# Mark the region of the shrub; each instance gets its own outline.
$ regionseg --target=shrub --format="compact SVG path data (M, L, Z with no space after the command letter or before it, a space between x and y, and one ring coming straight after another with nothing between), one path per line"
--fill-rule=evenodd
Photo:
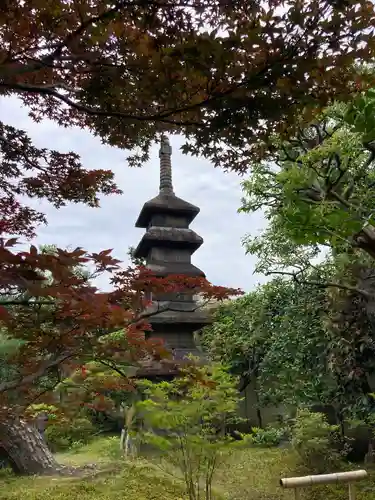
M217 364L207 367L192 366L184 370L181 375L170 382L154 384L144 381L143 385L148 399L139 402L136 406L143 418L144 425L138 432L141 442L156 448L159 453L161 466L171 472L169 464L173 464L183 475L187 495L190 500L213 500L212 481L218 466L229 454L231 450L237 443L223 432L225 425L232 422L236 417L239 399L236 380L228 374L224 368Z
M67 420L67 419L57 422L52 423L47 427L45 435L48 445L52 451L60 451L75 447L89 442L95 432L95 428L90 420L84 417L80 417L73 420Z
M119 440L118 436L110 436L105 439L100 441L100 455L104 457L108 458L112 460L117 460L121 459L122 455L119 445Z
M299 459L299 465L311 473L328 473L335 469L340 468L342 455L338 450L339 436L338 432L339 428L328 423L324 414L311 412L307 410L299 410L292 428L292 436L291 443Z
M264 429L256 427L252 427L252 433L249 438L250 443L256 446L267 447L278 446L287 436L287 429L269 426Z

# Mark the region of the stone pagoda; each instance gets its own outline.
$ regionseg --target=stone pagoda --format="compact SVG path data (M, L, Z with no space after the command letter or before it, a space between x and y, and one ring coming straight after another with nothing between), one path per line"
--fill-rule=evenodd
M163 277L173 274L179 274L196 277L205 277L205 273L191 263L191 256L203 243L203 238L188 227L200 211L198 207L176 196L173 189L171 158L172 151L168 138L162 137L159 155L160 159L160 181L159 194L144 204L135 226L146 230L134 253L134 257L145 259L147 267L155 274ZM163 377L173 376L176 372L177 366L190 354L196 356L200 355L194 340L194 333L205 325L210 323L209 314L199 308L194 295L190 293L165 293L151 297L152 302L151 311L157 310L162 311L149 318L153 331L148 334L148 338L156 337L163 340L171 355L171 359L158 362L152 361L137 373L137 376L158 377Z

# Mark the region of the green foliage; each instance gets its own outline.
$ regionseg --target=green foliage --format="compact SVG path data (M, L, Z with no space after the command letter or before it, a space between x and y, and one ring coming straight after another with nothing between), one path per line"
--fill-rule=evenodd
M375 192L375 150L371 141L373 130L374 91L370 90L358 95L351 103L337 102L325 109L309 126L294 133L286 140L276 136L272 138L274 148L273 163L254 163L252 176L243 183L244 196L240 211L251 213L263 208L270 224L260 236L244 238L246 251L258 257L256 271L268 274L279 273L294 279L291 285L293 291L285 306L286 320L268 345L261 365L259 378L263 373L274 374L265 381L273 381L279 375L281 380L276 392L263 384L259 385L266 400L287 400L294 404L319 402L334 405L341 419L357 417L366 420L374 411L374 406L368 394L371 390L367 380L375 373L374 356L374 318L375 282L372 276L373 260L375 256L375 228L373 219ZM296 380L296 391L292 390Z
M23 345L23 341L16 339L10 338L7 334L5 329L1 329L0 332L0 380L3 381L11 380L17 372L17 368L14 363L9 360L12 355L16 354L19 348Z
M349 105L344 116L345 121L354 128L355 131L363 136L363 141L369 143L375 139L375 88L371 88L359 94Z
M224 434L225 425L235 421L239 400L235 380L219 363L208 367L191 366L183 370L182 376L170 382L162 382L155 384L148 382L143 383L147 399L138 403L137 408L142 415L144 424L141 434L142 441L158 450L162 459L161 465L168 467L165 458L183 474L187 494L190 500L212 500L212 481L218 465L227 458L229 453L236 444Z
M359 260L357 255L347 256L340 254L318 265L304 275L301 283L298 279L276 278L240 299L226 303L215 312L213 325L202 330L202 343L212 358L218 360L223 359L234 374L240 375L243 388L249 381L256 390L257 405L260 409L266 405L289 407L309 406L319 404L333 407L340 423L347 419L359 418L368 422L375 413L375 402L371 395L371 387L368 382L375 372L375 357L374 303L357 292L357 286L370 294L375 288L375 279L369 258ZM350 289L324 286L325 280L332 283L344 281L350 285Z
M273 333L277 337L284 328L285 319L289 316L286 309L293 299L294 289L284 280L278 279L261 286L254 291L241 298L226 303L220 306L215 313L213 324L201 331L202 344L214 360L221 360L229 366L232 373L241 377L242 387L246 386L251 380L256 380L261 376L263 364L272 344Z
M336 384L326 366L327 345L330 340L322 323L322 314L325 304L325 298L321 291L310 287L301 285L288 281L275 280L281 290L284 289L283 300L279 302L279 319L270 330L270 338L259 371L259 386L263 403L291 405L310 404L316 401L329 403L335 394Z
M209 353L214 360L228 364L233 374L248 378L257 367L263 355L263 345L269 334L269 323L274 320L267 307L271 302L264 304L267 299L266 294L262 295L260 289L238 299L220 305L215 312L213 324L203 329L201 333L201 344Z
M65 419L49 425L48 426L45 433L46 439L49 446L52 451L57 451L64 450L81 445L90 441L93 437L95 433L95 428L88 418L79 417L71 420Z
M341 454L337 451L338 431L338 427L328 423L324 414L311 412L305 409L298 411L292 431L292 438L291 440L292 446L297 453L299 458L299 465L311 473L326 473L329 471L337 470L341 464Z
M249 236L244 239L245 249L259 258L258 270L268 272L292 267L297 268L303 259L309 261L319 250L319 245L324 245L340 253L347 252L358 246L373 257L374 244L367 230L372 231L375 193L375 151L369 139L375 114L371 114L374 107L374 91L370 90L366 96L360 96L349 104L337 103L325 109L319 117L307 127L288 139L273 138L274 150L273 163L254 163L252 176L243 182L244 196L240 210L249 214L263 208L270 223L263 235L255 237ZM369 225L368 230L363 229Z
M135 247L131 246L128 249L127 254L130 261L132 265L137 266L144 266L146 262L144 258L139 258L135 257L134 252L135 254Z
M375 411L375 402L371 395L371 386L370 381L375 371L374 357L375 353L375 346L374 299L370 297L375 284L371 259L349 258L345 266L337 271L337 281L345 280L352 285L352 289L331 288L327 294L327 302L328 310L325 319L325 325L330 334L330 341L328 354L331 370L334 376L340 383L338 398L342 400L342 408L346 414L347 418L357 418L363 420L370 421ZM369 293L370 298L358 293L357 288Z
M335 398L338 385L327 368L326 359L330 337L323 322L323 313L326 300L325 291L283 279L276 278L240 299L230 302L218 308L215 315L213 324L202 331L202 343L214 359L223 359L234 373L241 376L243 385L252 380L256 386L259 400L257 404L288 405L312 404L317 401L329 403Z
M265 447L273 447L279 445L287 436L287 432L288 432L286 428L281 428L269 426L264 429L256 427L251 428L252 432L248 439L250 443L256 446Z
M58 411L58 408L54 405L52 405L44 403L40 403L31 405L27 408L27 412L26 414L31 417L34 418L41 414L42 413L47 413L50 421L52 420L56 420Z

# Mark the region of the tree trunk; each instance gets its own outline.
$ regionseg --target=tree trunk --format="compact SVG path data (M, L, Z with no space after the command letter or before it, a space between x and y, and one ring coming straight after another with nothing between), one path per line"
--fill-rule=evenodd
M11 467L15 473L27 475L42 474L51 474L56 473L61 469L55 459L39 432L35 427L20 419L0 421L0 450L7 458Z
M360 232L355 235L353 239L357 247L361 248L363 250L373 258L375 259L375 228L370 224L362 228Z
M124 453L125 449L126 437L127 433L124 427L121 431L120 440L120 449L121 453Z

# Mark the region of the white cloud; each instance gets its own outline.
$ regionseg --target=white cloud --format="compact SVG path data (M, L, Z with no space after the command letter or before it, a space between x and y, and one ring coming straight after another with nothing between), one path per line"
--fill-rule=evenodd
M1 103L1 118L4 122L25 130L37 146L57 149L62 152L75 151L80 155L84 164L89 168L111 169L115 174L117 183L124 192L122 196L102 197L100 210L73 204L58 210L45 203L37 203L40 210L47 214L49 225L38 230L37 244L56 244L61 247L80 246L92 252L113 247L115 256L127 262L126 252L129 246L136 246L144 231L133 227L143 203L157 194L159 182L159 167L158 146L153 147L150 161L141 169L133 169L127 166L126 153L117 149L102 145L99 139L92 136L89 132L78 129L64 129L47 120L36 125L28 116L27 111L16 99L2 98ZM178 150L184 140L180 137L171 137L174 189L178 196L200 207L201 211L191 227L204 238L204 243L193 256L192 262L204 271L208 279L215 284L242 288L248 292L260 281L264 281L264 277L253 275L254 259L250 256L245 256L240 239L247 233L255 234L265 225L264 218L260 215L251 216L237 213L241 198L240 179L235 173L225 173L219 169L214 169L208 161L185 156ZM100 286L106 286L105 281L101 281Z

